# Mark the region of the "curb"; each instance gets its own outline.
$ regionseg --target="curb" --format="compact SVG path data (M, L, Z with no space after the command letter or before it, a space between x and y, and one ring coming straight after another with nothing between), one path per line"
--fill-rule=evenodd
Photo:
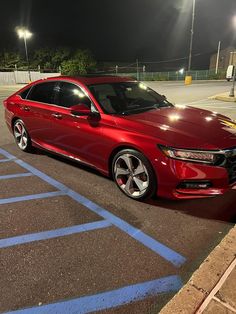
M230 98L229 93L222 93L224 94L219 94L212 96L208 97L208 99L219 100L227 102L236 102L236 95L235 97L231 97Z
M170 302L166 304L164 308L158 313L162 314L180 314L194 314L200 307L206 299L207 297L211 295L214 289L220 281L227 270L235 259L236 253L236 227L233 227L225 237L220 243L210 254L204 261L201 265L198 270L196 270L190 279L186 284L173 298Z

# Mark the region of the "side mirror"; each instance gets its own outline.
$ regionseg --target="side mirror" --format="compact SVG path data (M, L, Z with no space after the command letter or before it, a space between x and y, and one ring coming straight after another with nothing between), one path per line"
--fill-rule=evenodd
M91 111L85 104L81 103L80 104L72 106L70 109L71 110L71 114L77 116L89 116L91 113Z

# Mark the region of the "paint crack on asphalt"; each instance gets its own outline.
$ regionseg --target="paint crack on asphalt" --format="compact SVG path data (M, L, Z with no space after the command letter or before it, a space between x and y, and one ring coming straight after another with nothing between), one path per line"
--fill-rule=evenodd
M204 293L206 296L209 295L209 292L204 289L199 287L194 284L195 283L190 282L191 286L194 287L194 288L202 293Z

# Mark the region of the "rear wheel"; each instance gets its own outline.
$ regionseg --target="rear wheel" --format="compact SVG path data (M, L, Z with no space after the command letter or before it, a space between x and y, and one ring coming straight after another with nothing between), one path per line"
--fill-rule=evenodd
M146 157L138 151L131 149L126 149L121 151L114 157L112 165L113 178L117 185L121 190L124 193L131 198L138 200L146 199L152 197L156 190L156 178L154 172L150 163Z
M21 119L19 119L14 122L13 131L14 136L17 146L23 151L29 152L33 150L32 149L31 139L23 122Z

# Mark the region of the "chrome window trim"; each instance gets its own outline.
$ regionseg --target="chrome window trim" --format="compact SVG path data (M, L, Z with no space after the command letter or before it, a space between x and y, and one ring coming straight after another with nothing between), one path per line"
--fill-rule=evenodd
M26 86L24 87L27 87L23 90L21 90L19 94L16 95L18 96L23 100L27 100L27 98L22 98L21 96L21 92L22 93L26 90L27 90L28 87ZM33 86L33 85L29 87L29 91L28 92L26 97L28 96Z
M37 83L31 86L30 90L28 91L30 92L33 87L39 85L39 84L43 84L51 82L55 82L58 83L62 82L69 83L76 86L77 87L79 87L89 99L96 109L99 114L100 112L85 89L78 84L77 83L65 80L49 80L51 81L46 81ZM43 104L59 108L69 109L67 110L71 109L70 108L62 106L61 106L54 104L41 102L33 100L27 99L28 98L23 99L20 95L19 93L18 96L20 96L22 100L28 101L30 102ZM28 96L29 93L26 95Z

